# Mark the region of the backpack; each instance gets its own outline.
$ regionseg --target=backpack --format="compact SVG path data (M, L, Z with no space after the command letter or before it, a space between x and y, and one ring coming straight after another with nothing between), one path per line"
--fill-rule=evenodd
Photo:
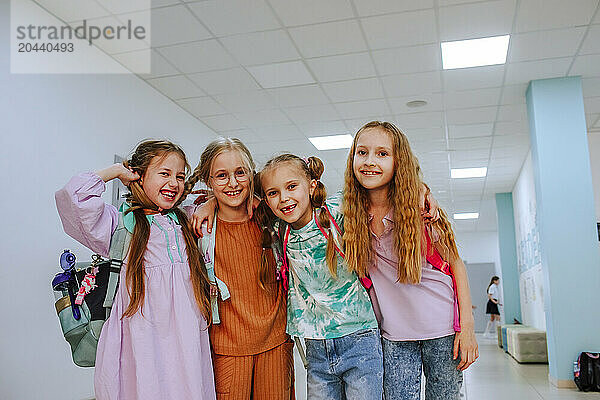
M64 250L60 258L60 264L65 272L60 273L55 276L52 283L56 298L55 307L64 337L71 347L72 357L75 364L82 367L94 367L98 341L104 322L109 318L119 282L119 276L124 257L129 245L131 235L123 225L123 215L120 211L117 228L111 238L108 260L96 254L92 256L92 262L76 262L76 257L68 250Z
M578 357L577 361L574 364L574 380L579 390L587 392L590 391L600 392L600 353L582 352Z

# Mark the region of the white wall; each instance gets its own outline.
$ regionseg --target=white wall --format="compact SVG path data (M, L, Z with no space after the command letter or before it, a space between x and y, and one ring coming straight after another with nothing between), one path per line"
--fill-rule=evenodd
M93 397L92 370L75 367L71 360L68 345L61 334L53 303L54 299L50 285L53 277L59 270L58 257L62 249L70 248L84 261L90 254L64 234L54 205L54 193L74 174L83 170L94 170L112 163L115 152L124 156L141 140L147 137L168 138L182 145L194 166L206 143L214 136L213 132L134 75L11 75L9 67L9 15L8 2L0 2L0 86L3 94L0 99L2 190L0 205L4 213L1 237L0 302L2 306L2 322L0 326L0 398L4 400L19 399L83 399Z
M500 276L500 260L498 242L498 235L497 231L471 232L460 232L456 232L456 239L459 252L462 259L468 263L495 263L497 275Z

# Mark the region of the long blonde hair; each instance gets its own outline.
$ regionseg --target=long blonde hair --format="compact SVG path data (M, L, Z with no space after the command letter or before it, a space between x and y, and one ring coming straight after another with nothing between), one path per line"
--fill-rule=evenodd
M130 244L125 281L130 299L129 304L121 317L130 317L142 308L145 295L145 276L143 263L150 233L150 225L146 217L144 210L158 211L158 207L147 197L139 180L130 183L127 199L131 206L125 213L133 212L136 222ZM209 296L210 286L207 272L190 225L186 215L176 206L182 202L181 198L172 209L178 218L185 241L194 296L200 311L209 324L211 320L211 310ZM184 162L186 173L190 169L184 152L179 146L167 141L148 140L139 144L130 158L122 163L127 167L138 173L142 178L155 157L164 157L173 153L181 157Z
M201 155L199 163L184 185L184 193L183 197L187 196L193 189L196 183L200 180L208 185L212 166L215 159L221 154L228 151L236 151L240 156L246 170L249 175L249 190L250 194L247 200L247 206L252 206L254 193L257 188L254 182L255 172L256 167L250 152L248 148L237 138L227 138L221 137L211 141ZM268 211L261 207L253 214L253 219L262 229L261 243L262 247L261 257L258 264L259 284L263 290L267 290L268 284L272 282L275 275L275 266L269 259L269 252L271 248L272 240L270 232L268 228L270 221Z
M320 210L318 218L321 226L328 231L326 254L326 261L330 272L333 277L337 277L337 260L335 247L329 214L326 208L325 202L327 194L325 187L320 179L324 171L324 164L318 157L309 157L306 161L296 155L285 153L270 159L259 174L259 179L282 163L286 163L295 167L309 181L314 179L317 183L314 191L310 198L311 208Z
M368 267L373 255L369 227L369 198L367 192L354 175L354 157L358 141L362 133L369 129L379 129L389 135L393 142L394 174L388 186L388 197L394 213L394 236L393 245L398 257L397 277L399 282L414 284L420 282L423 251L423 222L420 213L420 197L421 183L418 160L412 152L407 138L397 127L388 122L372 121L360 128L356 134L348 156L345 174L345 187L343 207L344 213L344 238L346 261L349 269L362 278L367 274Z

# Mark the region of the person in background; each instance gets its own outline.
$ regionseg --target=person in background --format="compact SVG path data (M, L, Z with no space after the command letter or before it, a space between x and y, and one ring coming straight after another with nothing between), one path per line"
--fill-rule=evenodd
M488 301L486 307L486 314L490 315L490 319L487 324L483 337L492 338L496 329L496 325L500 320L500 314L498 306L503 304L499 303L500 294L499 296L499 286L500 278L497 276L493 276L488 286L487 291Z

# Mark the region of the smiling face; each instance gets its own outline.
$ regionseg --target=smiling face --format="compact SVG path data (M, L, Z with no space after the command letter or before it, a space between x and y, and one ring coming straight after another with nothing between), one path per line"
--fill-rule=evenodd
M250 194L250 173L239 152L235 150L227 150L216 156L211 166L209 184L218 203L219 208L239 209L247 206L246 202Z
M356 178L363 187L368 190L372 190L386 188L394 176L394 168L393 145L391 137L384 129L377 127L364 130L360 135L357 141L355 151L353 157L353 171Z
M279 218L292 225L293 229L299 229L309 223L312 218L312 208L310 198L314 191L316 186L316 180L310 180L305 176L304 172L295 167L292 162L283 162L269 169L261 175L261 182L267 203L275 215Z
M168 209L172 208L182 195L185 178L185 161L179 154L173 152L163 155L154 157L140 180L143 189L149 199L161 209Z

